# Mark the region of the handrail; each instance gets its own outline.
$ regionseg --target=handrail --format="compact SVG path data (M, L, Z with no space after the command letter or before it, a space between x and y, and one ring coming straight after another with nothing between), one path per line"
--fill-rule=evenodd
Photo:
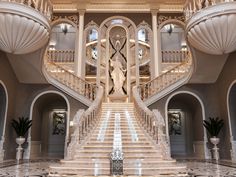
M145 129L149 135L154 141L154 143L156 143L158 150L159 148L162 152L162 157L165 159L170 159L170 150L169 141L167 138L167 136L165 130L165 125L166 127L165 121L163 117L157 109L156 109L152 111L145 105L141 98L139 94L138 87L134 85L133 90L134 106L136 117L140 123Z
M232 2L236 0L186 0L186 2L184 6L184 11L186 19L187 20L191 18L195 13L203 9L216 4L221 3L228 2Z
M92 130L97 124L99 120L101 108L102 103L103 99L104 90L102 86L99 86L96 99L94 101L89 108L85 111L83 109L79 109L74 117L73 122L74 131L72 135L71 136L71 141L68 146L67 151L66 159L73 159L75 154L76 149L80 148L81 145L84 139L85 140L88 136L89 134Z
M175 50L167 51L169 50L162 50L162 63L181 63L185 61L189 53L189 51Z
M72 63L74 62L74 58L75 52L74 50L48 50L47 53L48 58L48 62L61 63Z
M49 62L45 61L44 65L46 70L48 74L59 82L73 90L79 94L82 95L92 101L95 99L97 90L97 86L86 81L65 69L59 65L56 64L52 62Z
M173 84L186 77L190 71L191 65L191 57L190 52L189 55L187 57L186 61L174 67L168 71L160 75L156 78L144 84L139 86L138 89L140 91L140 95L142 99L142 100L146 100L153 96L159 92L163 90L169 86Z
M50 0L0 0L1 1L6 2L10 2L22 4L27 6L36 10L42 14L49 20L51 20L52 15L53 11L53 6Z

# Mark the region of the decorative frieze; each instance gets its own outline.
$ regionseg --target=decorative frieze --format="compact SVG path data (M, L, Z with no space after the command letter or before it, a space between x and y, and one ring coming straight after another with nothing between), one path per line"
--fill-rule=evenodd
M57 20L66 20L64 19L69 20L71 21L77 25L79 25L79 18L77 14L70 15L64 14L66 15L53 15L52 19L52 23L53 22Z
M168 16L160 15L158 18L158 23L157 21L158 25L158 26L168 20L176 20L180 21L185 22L185 16L181 15L182 16Z

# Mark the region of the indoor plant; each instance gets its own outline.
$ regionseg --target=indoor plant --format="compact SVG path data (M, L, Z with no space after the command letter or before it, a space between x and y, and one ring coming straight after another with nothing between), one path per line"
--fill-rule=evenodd
M218 150L219 150L217 146L221 140L217 137L224 125L223 119L219 119L218 117L214 118L209 117L209 120L204 120L204 123L203 124L207 131L210 136L210 142L214 145L213 152L213 158L217 160L219 159L219 154Z
M204 120L204 123L203 124L206 129L211 137L212 138L217 138L218 135L224 125L223 119L219 119L218 117L214 118L209 117L209 120Z
M11 125L14 129L18 137L16 139L16 143L18 144L17 153L16 159L18 160L21 159L22 155L23 148L21 146L25 141L25 136L29 129L32 125L32 120L28 120L30 119L27 117L19 117L18 120L13 119L11 123Z

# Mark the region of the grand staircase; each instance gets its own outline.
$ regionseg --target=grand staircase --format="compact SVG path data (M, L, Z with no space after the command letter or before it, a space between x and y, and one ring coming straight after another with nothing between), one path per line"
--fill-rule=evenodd
M157 147L150 137L145 131L142 124L137 120L133 103L102 103L100 117L96 127L93 130L85 142L74 147L75 151L69 159L61 160L60 165L50 167L50 176L69 176L76 175L87 176L110 175L110 155L113 149L114 143L114 130L117 124L120 126L121 132L122 151L124 154L124 175L134 175L141 176L145 175L152 176L186 176L186 167L182 165L177 165L175 160L171 159L165 159L162 155L161 149L158 149ZM117 112L121 116L118 122L116 118Z

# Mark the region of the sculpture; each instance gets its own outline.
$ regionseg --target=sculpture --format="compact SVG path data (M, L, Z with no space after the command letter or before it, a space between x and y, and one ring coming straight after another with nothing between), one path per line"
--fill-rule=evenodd
M113 67L113 69L111 73L112 81L113 79L114 89L114 95L124 95L124 92L122 88L125 80L126 79L124 73L125 72L127 71L125 70L124 70L122 65L120 61L119 62L118 57L116 57L115 61L111 60L110 59L111 67Z

